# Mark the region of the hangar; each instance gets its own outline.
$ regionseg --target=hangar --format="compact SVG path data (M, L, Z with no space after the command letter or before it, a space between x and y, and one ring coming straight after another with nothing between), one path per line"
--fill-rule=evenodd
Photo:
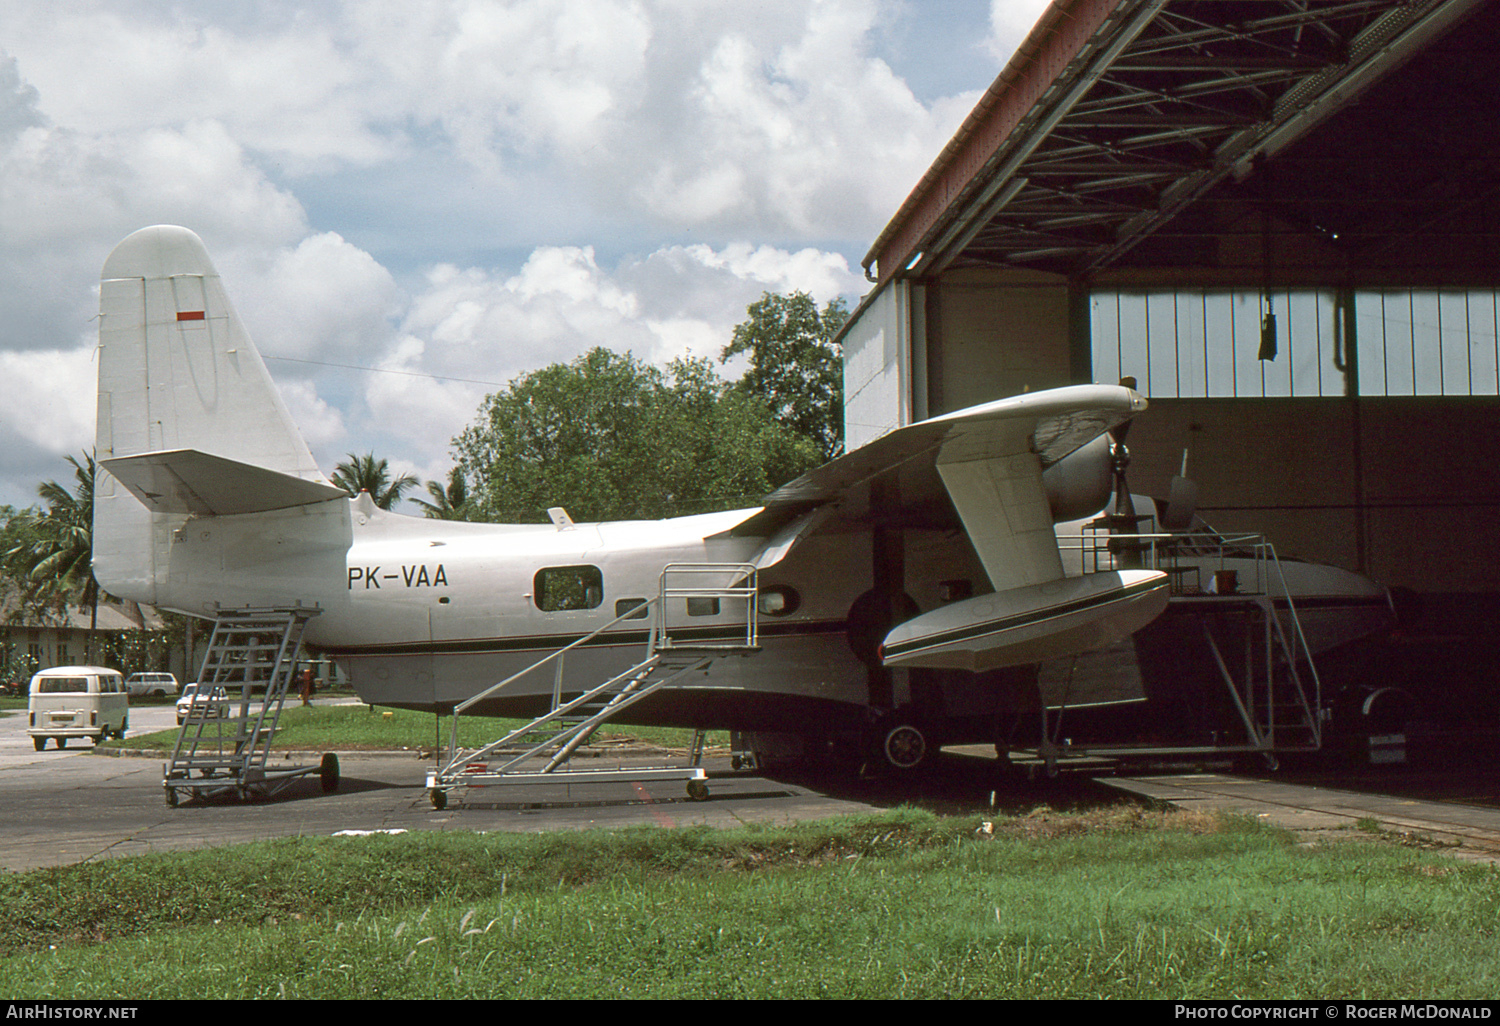
M862 263L873 286L844 329L847 446L853 448L891 429L981 401L1058 385L1134 377L1152 407L1130 430L1132 490L1161 495L1187 450L1201 510L1220 529L1264 531L1284 552L1345 567L1421 593L1469 633L1486 634L1500 580L1495 564L1500 446L1500 208L1500 5L1466 0L1056 0L879 236Z

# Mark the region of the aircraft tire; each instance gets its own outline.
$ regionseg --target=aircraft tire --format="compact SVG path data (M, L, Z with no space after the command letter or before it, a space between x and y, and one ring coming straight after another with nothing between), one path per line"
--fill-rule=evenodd
M335 753L325 753L322 759L320 767L320 783L323 793L333 793L338 790L340 781L339 761Z
M909 718L895 717L880 725L879 730L880 756L882 764L888 768L903 773L913 773L929 765L935 752L935 746L928 732L917 722Z

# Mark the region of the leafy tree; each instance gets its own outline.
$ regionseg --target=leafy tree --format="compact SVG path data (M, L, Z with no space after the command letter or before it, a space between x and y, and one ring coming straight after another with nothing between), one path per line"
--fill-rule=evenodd
M562 506L578 521L665 517L755 503L759 496L816 464L820 457L812 443L778 422L758 397L722 379L707 360L677 360L664 370L600 347L567 364L557 364L523 376L483 401L477 420L453 441L460 470L474 484L470 501L475 519L545 522L547 507Z
M387 459L376 460L371 452L361 457L349 452L349 460L338 464L332 476L333 483L356 495L361 491L368 491L377 507L386 510L391 510L407 489L420 483L414 475L406 474L392 481Z
M37 507L19 510L9 505L0 506L0 587L4 587L0 594L6 600L8 620L21 622L37 612L34 602L29 605L25 600L27 593L33 590L30 581L30 551L41 536L36 525L41 513Z
M96 623L100 589L91 569L92 523L95 462L91 454L83 453L81 462L70 455L67 460L74 470L75 487L73 491L53 480L40 485L37 492L46 504L46 510L30 509L9 518L5 533L9 544L4 554L7 575L21 588L21 612L34 615L49 612L60 616L69 605L91 608L91 631Z
M451 520L460 520L467 519L466 508L469 498L467 484L461 467L455 466L450 472L447 487L438 481L428 481L425 487L434 500L430 503L420 499L412 500L424 510L424 515L428 518Z
M833 340L850 315L842 299L833 299L819 311L812 297L800 291L787 295L764 293L761 299L747 308L749 319L735 327L730 344L720 354L723 362L742 354L749 354L749 368L736 387L762 399L778 421L815 442L824 460L833 458L843 450L842 356L840 346Z

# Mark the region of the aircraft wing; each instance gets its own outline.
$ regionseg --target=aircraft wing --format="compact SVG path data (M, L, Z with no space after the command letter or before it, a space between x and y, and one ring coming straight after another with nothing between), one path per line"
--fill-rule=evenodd
M766 567L783 558L802 537L819 530L867 530L877 526L948 528L956 515L990 579L993 592L930 609L899 624L886 635L879 651L885 665L983 670L1070 654L1116 642L1160 614L1168 600L1166 576L1156 571L1109 572L1066 578L1055 534L1053 500L1043 472L1146 407L1143 397L1121 386L1076 386L1014 397L962 410L900 429L799 478L768 495L763 509L731 530L733 534L767 537L756 564ZM1082 492L1104 502L1108 492L1107 447L1095 446L1080 455Z
M831 520L852 528L876 522L937 526L950 525L955 510L997 591L1063 577L1042 472L1070 453L1145 409L1146 400L1131 389L1112 385L1086 385L1030 393L971 407L902 428L795 479L764 498L762 510L734 528L732 534L776 537L789 524L817 507L833 507ZM871 497L871 483L882 476L897 483L885 499Z

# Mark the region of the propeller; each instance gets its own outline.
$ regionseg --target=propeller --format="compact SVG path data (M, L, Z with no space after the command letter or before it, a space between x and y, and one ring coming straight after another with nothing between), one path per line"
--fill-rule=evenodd
M1190 527L1195 513L1198 490L1197 482L1187 477L1188 449L1184 448L1180 474L1170 480L1168 500L1165 508L1161 512L1161 527L1165 530L1173 532L1184 532Z
M1127 420L1110 429L1111 449L1111 467L1113 478L1114 503L1112 510L1105 519L1111 535L1135 535L1141 518L1136 513L1127 480L1126 471L1131 460L1126 441L1131 422ZM1117 538L1110 541L1110 550L1116 557L1117 565L1123 569L1138 569L1144 566L1144 556L1138 543ZM1132 389L1136 388L1136 379L1131 376L1121 377L1120 385Z
M1152 545L1139 537L1142 521L1157 519L1152 529L1175 533L1187 531L1195 515L1198 489L1196 482L1187 477L1188 449L1184 449L1180 473L1171 479L1167 502L1157 500L1156 517L1137 514L1127 476L1131 458L1126 442L1132 421L1124 421L1109 430L1113 502L1109 510L1093 522L1093 526L1106 528L1110 536L1108 546L1118 569L1144 569L1147 564L1147 551ZM1120 386L1136 389L1136 378L1128 376L1120 378ZM1192 425L1192 431L1202 430L1198 425Z

